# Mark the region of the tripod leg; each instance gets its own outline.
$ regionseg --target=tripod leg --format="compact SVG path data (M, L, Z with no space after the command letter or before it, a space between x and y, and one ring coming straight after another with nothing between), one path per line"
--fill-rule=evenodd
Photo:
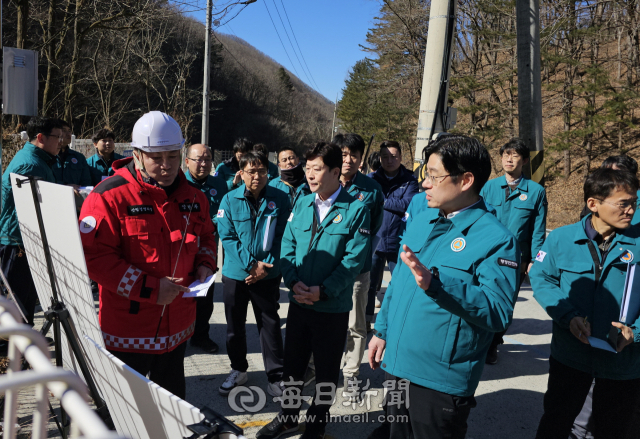
M46 321L42 327L40 331L41 334L46 337L46 336L50 329L52 325L51 321Z
M62 354L61 337L60 324L60 320L56 318L53 324L54 337L55 345L55 359L57 367L63 367ZM63 439L67 439L67 433L66 429L67 421L67 416L64 408L60 405L61 422L62 426L61 430L61 434Z

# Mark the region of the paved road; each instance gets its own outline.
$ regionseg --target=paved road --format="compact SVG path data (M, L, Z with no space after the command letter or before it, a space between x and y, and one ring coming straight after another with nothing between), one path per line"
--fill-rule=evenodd
M505 344L501 346L498 365L485 367L482 380L476 393L477 407L470 413L468 439L508 438L528 439L535 436L536 427L542 413L542 401L547 381L551 320L533 298L531 289L526 284L522 290L515 310L514 321L505 337ZM202 354L199 350L189 347L185 364L187 376L187 400L198 407L206 405L228 417L244 428L247 438L253 438L260 427L276 416L280 406L267 395L266 405L256 413L247 412L239 413L231 407L227 398L220 395L217 390L230 371L229 361L226 354L225 339L226 328L222 298L222 284L216 284L215 306L210 335L222 347L217 355ZM327 431L330 438L364 438L378 425L377 418L382 412L381 408L383 375L381 371L373 372L367 364L362 364L360 377L364 384L368 381L370 386L363 403L353 407L339 395L331 411L333 415L343 415L342 422L331 423ZM266 389L267 382L263 367L255 319L250 309L247 320L249 379L247 385ZM282 319L283 335L286 334L286 316L288 308L287 292L282 286L279 311ZM258 400L256 392L244 398ZM239 403L240 398L236 398L236 407L243 411ZM389 280L389 273L385 272L385 286ZM304 394L312 394L306 388Z

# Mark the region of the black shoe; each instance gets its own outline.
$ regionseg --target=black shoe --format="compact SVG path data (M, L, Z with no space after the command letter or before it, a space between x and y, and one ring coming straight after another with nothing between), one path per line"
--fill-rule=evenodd
M269 423L259 430L256 436L256 439L275 439L280 437L283 435L296 432L298 431L298 424L289 423L285 423L282 419L280 415L279 415Z
M390 435L390 423L385 420L383 423L382 423L375 429L372 432L367 438L368 439L389 439Z
M491 346L487 354L486 358L485 363L490 365L494 365L497 363L498 359L498 355L497 346Z
M323 439L325 435L324 430L324 428L320 428L312 426L307 424L307 425L304 432L300 437L300 439Z
M209 338L200 339L192 338L190 342L191 346L197 347L209 353L215 353L219 351L219 346L213 341Z

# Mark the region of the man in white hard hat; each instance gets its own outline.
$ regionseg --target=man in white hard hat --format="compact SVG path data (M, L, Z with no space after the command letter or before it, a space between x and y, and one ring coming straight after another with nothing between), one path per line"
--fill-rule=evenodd
M194 333L196 303L194 298L183 298L193 280L203 281L217 270L214 228L209 212L209 204L203 193L188 183L180 167L180 151L184 143L180 127L174 119L161 112L155 111L143 115L134 126L132 137L133 156L114 162L115 175L99 184L84 202L80 217L80 228L89 274L100 286L100 323L106 348L135 370L181 398L185 399L184 357L186 342Z

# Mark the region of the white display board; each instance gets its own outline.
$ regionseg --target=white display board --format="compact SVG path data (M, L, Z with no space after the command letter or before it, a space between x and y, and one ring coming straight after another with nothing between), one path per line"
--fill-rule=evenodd
M72 325L75 330L74 336L86 353L88 346L82 335L86 335L103 344L97 312L92 293L79 231L73 188L37 180L36 184L44 226L54 267L54 274L57 280L57 289L60 301L64 303L70 314ZM18 186L15 179L24 180L25 177L12 173L10 176L19 224L33 279L43 311L47 310L52 300L52 292L32 192L31 185L28 181ZM63 366L82 375L68 344L66 337L62 337ZM85 355L90 363L91 356Z
M103 391L102 396L106 400L117 430L121 434L138 439L178 439L193 435L185 426L201 422L204 418L198 409L138 373L110 353L99 344L86 337L86 341L92 345L94 351L101 358L94 363L97 367L96 374L97 384Z

